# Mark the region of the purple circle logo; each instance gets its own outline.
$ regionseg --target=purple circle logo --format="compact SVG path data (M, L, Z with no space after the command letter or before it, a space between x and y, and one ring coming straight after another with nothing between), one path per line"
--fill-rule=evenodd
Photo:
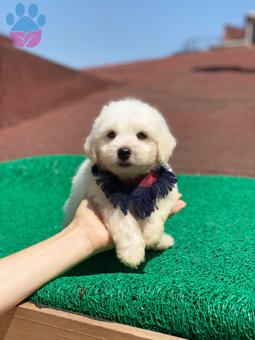
M28 12L26 15L26 10L24 5L21 3L16 4L15 12L16 16L12 13L8 13L6 17L6 21L8 25L12 26L9 35L10 38L16 46L21 47L26 47L31 48L37 46L41 40L42 32L41 27L45 26L46 20L45 15L39 14L38 6L35 4L31 4L28 8Z

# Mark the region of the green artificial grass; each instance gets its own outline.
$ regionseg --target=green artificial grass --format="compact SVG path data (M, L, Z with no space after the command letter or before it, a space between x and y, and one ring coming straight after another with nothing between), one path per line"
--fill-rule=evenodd
M188 176L182 175L178 177L180 190L188 206L166 223L166 230L174 236L176 244L173 248L163 252L146 252L146 262L136 270L130 270L120 263L112 250L89 259L67 273L47 284L31 296L31 300L40 304L81 313L102 319L106 319L191 339L255 339L255 266L255 180L246 178L211 176ZM54 235L61 230L62 214L62 207L69 194L71 179L77 168L84 158L80 156L52 156L20 160L0 164L0 258Z

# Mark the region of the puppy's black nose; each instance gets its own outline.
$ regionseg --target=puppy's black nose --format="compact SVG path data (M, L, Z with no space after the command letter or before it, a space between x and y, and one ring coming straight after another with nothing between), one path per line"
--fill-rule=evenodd
M131 149L127 147L121 147L123 148L119 148L118 151L118 158L123 161L125 161L129 159L131 155Z

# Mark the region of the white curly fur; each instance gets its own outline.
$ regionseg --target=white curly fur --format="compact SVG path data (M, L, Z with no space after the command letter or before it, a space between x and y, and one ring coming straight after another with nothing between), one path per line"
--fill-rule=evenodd
M91 166L95 163L115 174L120 178L133 178L146 173L157 166L167 164L176 144L176 140L172 135L163 117L158 110L137 99L126 99L112 102L103 107L101 112L94 122L91 133L87 138L84 147L89 159L84 162L73 179L71 194L64 207L64 226L68 225L71 221L80 202L85 197L94 203L109 229L115 243L117 256L125 264L134 268L144 261L145 253L145 247L160 250L171 247L174 242L172 237L164 233L164 224L171 210L180 196L176 185L165 199L158 200L157 205L158 209L144 220L137 220L129 212L126 216L118 209L114 209L101 190L97 185L91 171ZM117 153L118 149L125 146L130 148L132 152L129 161L131 165L127 167L119 166ZM140 140L136 137L139 132L145 133L149 137ZM115 139L110 139L107 135L109 131L115 131L116 135Z

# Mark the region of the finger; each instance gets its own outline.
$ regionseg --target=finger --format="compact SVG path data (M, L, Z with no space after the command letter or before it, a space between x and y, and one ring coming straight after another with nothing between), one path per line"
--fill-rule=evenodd
M173 208L170 213L170 217L171 216L177 213L182 210L182 209L186 207L187 203L182 200L178 200L176 204Z

